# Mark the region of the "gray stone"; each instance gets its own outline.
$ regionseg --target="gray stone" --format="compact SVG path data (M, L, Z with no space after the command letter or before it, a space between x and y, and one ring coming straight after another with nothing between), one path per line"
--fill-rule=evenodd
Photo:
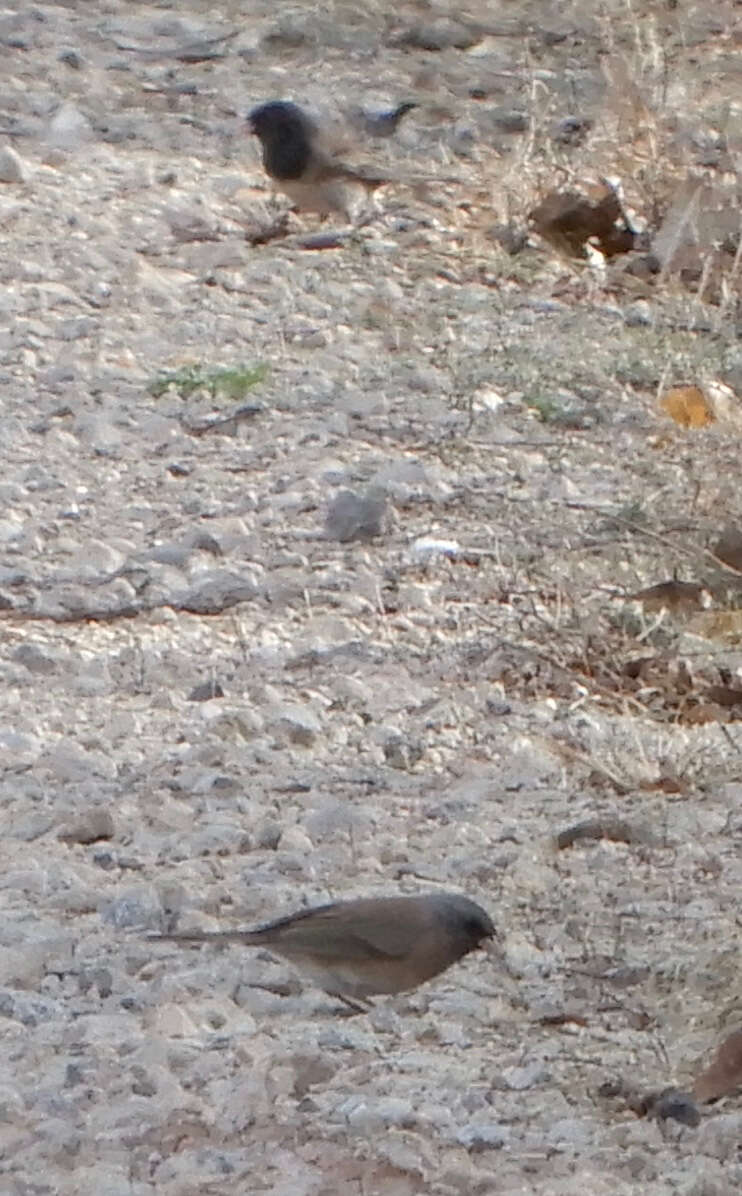
M57 59L74 70L80 70L84 63L84 60L78 51L72 48L66 48L59 52Z
M315 711L309 707L296 704L288 704L275 711L270 723L270 729L291 743L310 748L315 742L322 729L322 725Z
M29 641L18 646L12 654L12 658L22 664L31 672L39 675L48 676L57 672L59 667L58 662L45 652L37 645Z
M499 1150L508 1143L510 1132L507 1127L495 1121L481 1121L477 1120L459 1129L456 1135L456 1141L472 1153L479 1153L489 1150Z
M107 840L113 838L115 834L115 826L113 818L109 810L100 805L79 813L59 830L58 837L65 842L88 845L101 840Z
M226 570L219 570L202 576L195 585L173 597L173 604L181 610L197 614L214 614L255 598L258 590L254 580L250 577L236 575Z
M386 499L383 493L377 490L365 494L360 494L344 489L329 504L325 521L325 537L344 543L354 541L368 541L382 534L384 516L386 508Z
M395 39L397 44L404 47L426 51L440 51L452 48L463 50L471 48L481 40L481 34L474 29L447 17L442 17L432 21L419 24L410 28Z
M50 123L47 137L50 144L58 149L69 151L77 149L91 141L94 135L91 123L85 115L73 104L69 102L61 106Z
M26 182L28 178L28 168L26 164L14 148L6 145L0 148L0 182L9 184Z
M142 887L128 892L103 905L101 909L101 917L104 922L118 929L137 927L147 927L156 928L158 920L162 913L162 907L159 897L154 888Z
M408 740L400 735L393 735L388 738L383 747L385 762L391 767L403 771L409 771L419 762L424 753L423 746L418 742Z
M529 119L527 113L507 107L495 107L487 111L486 115L490 118L497 129L501 132L509 134L521 134L527 132L529 127Z
M261 824L257 829L255 833L255 846L262 849L275 850L278 846L279 842L281 838L282 828L277 822L270 820Z
M224 692L218 681L214 680L210 680L201 683L193 688L188 695L188 701L195 702L209 701L218 698L224 697Z

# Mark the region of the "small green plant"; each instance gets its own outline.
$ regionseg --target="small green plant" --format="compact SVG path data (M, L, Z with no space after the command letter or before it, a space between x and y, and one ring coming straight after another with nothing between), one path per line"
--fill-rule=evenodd
M212 398L223 397L235 400L240 400L267 375L267 367L263 364L252 367L241 366L229 367L209 367L197 364L182 367L178 370L160 373L148 386L148 392L157 398L172 389L183 398L187 398L196 391L203 390Z
M625 523L644 525L648 523L648 515L646 510L642 503L638 498L618 508L617 518Z
M525 404L528 408L537 413L544 423L556 423L560 422L564 412L563 406L548 396L534 395L525 398Z

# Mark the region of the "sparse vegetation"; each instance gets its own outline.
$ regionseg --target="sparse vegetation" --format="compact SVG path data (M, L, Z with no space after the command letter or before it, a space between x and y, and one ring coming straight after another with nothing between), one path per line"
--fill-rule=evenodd
M240 400L267 376L268 370L266 365L226 367L211 367L200 364L192 364L176 370L160 374L148 385L148 392L158 398L169 390L173 390L183 398L187 398L197 391L203 391L212 398L222 397L234 400Z

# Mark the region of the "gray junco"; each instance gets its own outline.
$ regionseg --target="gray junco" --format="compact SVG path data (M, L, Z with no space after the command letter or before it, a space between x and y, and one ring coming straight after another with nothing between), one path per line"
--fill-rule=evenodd
M361 188L370 193L389 180L388 175L370 169L348 166L338 157L338 149L331 144L315 119L293 102L273 101L259 105L248 114L250 129L261 141L263 166L277 187L291 199L300 210L313 211L323 215L339 212L347 218L351 215L351 190Z
M412 187L426 187L429 183L455 180L425 177L408 177L365 165L350 165L341 159L341 154L349 149L347 139L340 139L338 130L321 127L319 121L295 103L288 101L270 101L253 108L248 115L249 128L261 140L263 168L279 190L286 194L300 210L312 211L324 215L339 213L349 219L353 212L353 192L357 196L360 190L370 193L386 183L397 183Z
M350 115L354 124L368 136L375 139L388 138L394 135L403 117L409 112L420 106L414 102L409 101L401 103L390 109L382 110L370 110L366 108L355 108Z
M268 949L290 961L315 984L359 1012L367 1008L371 996L408 991L437 975L496 934L491 919L479 905L464 896L441 891L422 895L355 899L303 910L253 930L164 934L149 937L183 943L238 943Z

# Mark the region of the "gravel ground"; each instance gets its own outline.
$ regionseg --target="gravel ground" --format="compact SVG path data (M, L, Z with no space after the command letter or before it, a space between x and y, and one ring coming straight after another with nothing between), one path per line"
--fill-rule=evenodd
M739 940L741 741L731 708L709 710L697 694L742 668L735 600L704 553L725 526L742 523L736 399L717 423L691 431L673 425L656 402L664 384L742 377L733 301L707 306L669 279L654 288L560 259L536 241L511 258L491 231L498 221L522 226L543 181L628 158L625 105L640 103L689 153L705 153L734 87L739 8L606 5L597 15L572 4L508 3L462 14L438 5L383 5L143 4L7 4L0 14L5 86L0 104L0 372L3 425L0 603L2 622L0 1032L0 1192L9 1196L122 1196L269 1193L279 1196L645 1195L727 1196L742 1186L739 1099L704 1107L697 1128L637 1115L622 1092L690 1088L700 1063L742 1019ZM497 958L476 954L422 989L352 1017L265 952L151 943L149 931L250 925L323 899L439 888L463 890L489 911L498 929ZM385 188L375 217L331 250L303 248L318 222L291 215L286 237L251 244L277 211L243 120L253 102L281 96L347 109L419 98L394 139L362 148L375 159L456 178L419 195ZM630 596L677 573L711 589L712 608L653 613ZM595 141L558 149L553 122L576 112L594 120ZM558 847L557 834L591 818L599 835ZM646 168L626 179L635 206L647 195Z

